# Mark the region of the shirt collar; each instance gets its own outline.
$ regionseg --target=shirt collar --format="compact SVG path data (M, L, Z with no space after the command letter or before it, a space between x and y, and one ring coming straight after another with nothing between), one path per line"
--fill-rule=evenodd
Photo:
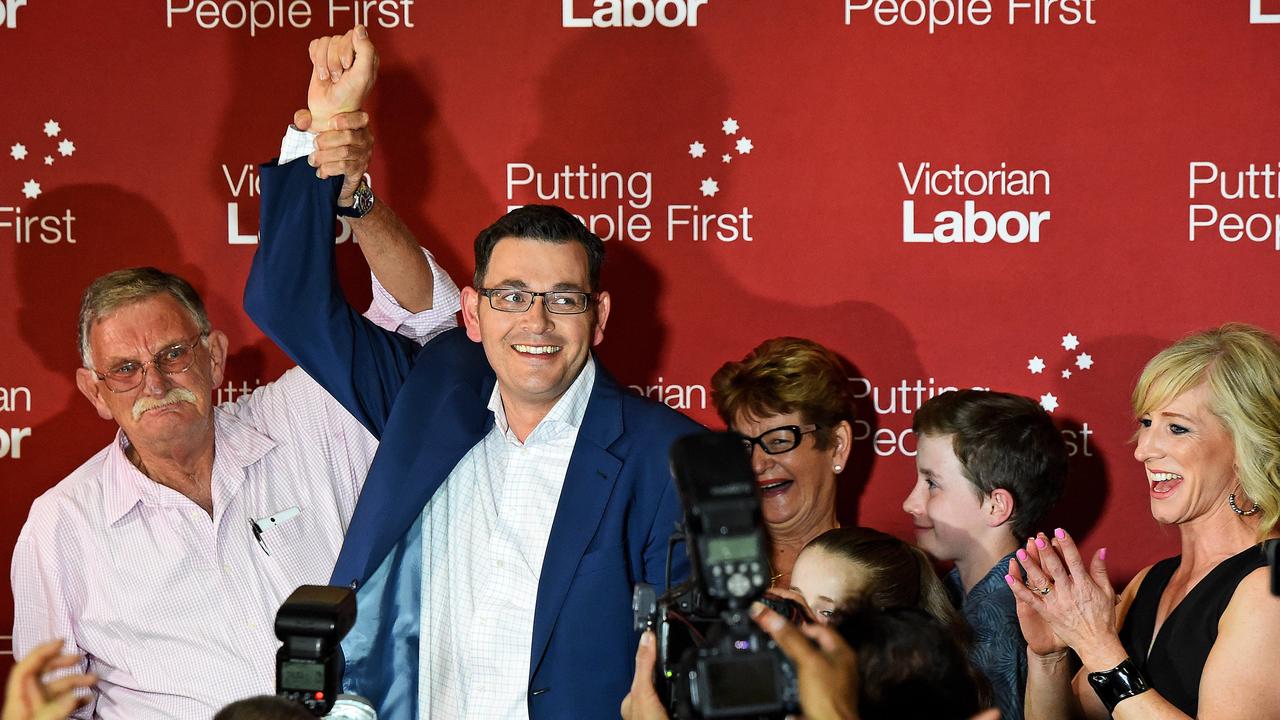
M104 485L104 507L108 525L114 524L142 500L143 487L152 482L130 462L126 454L129 443L122 429L118 429L115 439L108 450L103 473Z
M152 506L174 505L189 501L179 493L155 482L142 473L128 458L127 449L130 444L122 429L118 429L115 440L109 448L103 473L105 490L104 507L108 524L116 523L140 503ZM219 478L234 477L243 479L246 475L243 470L261 460L276 444L274 440L241 421L231 412L220 407L214 407L215 454L213 482L218 484ZM238 488L225 481L220 497L224 497ZM221 471L230 469L241 471L228 474Z
M1009 553L998 561L979 582L974 585L966 596L963 591L963 587L960 581L958 569L954 569L949 573L948 578L963 600L963 604L980 603L993 594L1007 587L1004 577L1008 572L1009 561L1016 557L1016 550Z
M597 373L593 356L589 355L577 378L526 438L526 443L539 439L545 439L566 430L576 431L581 427ZM488 409L494 413L495 427L507 438L514 441L505 412L500 392L499 384L495 384L488 403Z

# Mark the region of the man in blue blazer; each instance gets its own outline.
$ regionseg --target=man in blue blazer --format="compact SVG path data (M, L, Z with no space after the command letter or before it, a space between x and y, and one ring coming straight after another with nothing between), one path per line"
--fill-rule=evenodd
M605 245L578 220L561 208L528 205L501 218L476 238L475 286L462 290L464 328L445 333L421 348L368 322L346 302L336 280L332 239L341 177L320 180L304 161L261 167L261 239L245 292L245 307L261 328L381 440L331 580L358 588L358 622L345 641L347 690L370 698L384 718L453 717L614 718L631 681L637 635L632 631L630 600L634 583L665 584L669 556L672 583L688 575L684 550L669 553L668 539L682 511L668 469L668 448L676 438L701 429L683 415L623 390L593 358L589 348L602 341L612 299L599 285Z

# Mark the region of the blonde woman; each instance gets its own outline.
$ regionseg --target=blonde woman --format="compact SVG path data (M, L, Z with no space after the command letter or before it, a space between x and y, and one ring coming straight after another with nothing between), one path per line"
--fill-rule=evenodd
M1186 338L1158 354L1144 370L1132 397L1138 421L1135 456L1144 466L1152 514L1158 522L1178 528L1182 553L1143 569L1116 599L1105 569L1106 548L1096 551L1088 569L1070 536L1061 529L1034 537L1019 554L1026 576L1011 562L1007 579L1016 594L1022 631L1028 642L1027 719L1073 717L1161 720L1194 717L1209 719L1280 718L1280 600L1271 596L1261 541L1276 537L1280 508L1280 345L1273 336L1248 325L1231 324ZM1077 673L1066 650L1073 650L1083 666Z

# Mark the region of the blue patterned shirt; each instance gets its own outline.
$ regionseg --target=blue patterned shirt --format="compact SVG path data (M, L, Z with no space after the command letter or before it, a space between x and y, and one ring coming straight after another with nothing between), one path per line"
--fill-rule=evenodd
M1017 618L1015 600L1004 578L1010 560L1016 556L1011 552L1003 558L980 580L965 597L958 570L953 569L945 579L954 598L961 598L958 605L973 634L970 658L974 665L990 682L994 704L999 709L1004 720L1022 720L1027 671L1026 645Z

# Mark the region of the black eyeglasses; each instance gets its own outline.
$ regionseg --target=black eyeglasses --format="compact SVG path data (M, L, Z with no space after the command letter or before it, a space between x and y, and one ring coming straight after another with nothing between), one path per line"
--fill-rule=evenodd
M95 373L99 380L104 381L110 391L118 393L134 389L142 383L148 366L152 366L166 375L178 374L187 371L194 361L194 348L207 337L207 333L202 333L189 342L177 343L167 347L156 353L152 360L143 362L137 361L127 361L108 370L104 373Z
M773 455L784 453L794 449L801 441L803 435L818 430L821 426L814 424L809 424L801 426L793 425L782 426L770 429L755 437L750 437L739 434L745 450L749 454L753 451L753 445L759 445L766 454Z
M593 293L577 291L554 291L536 292L512 288L478 288L478 293L488 298L491 308L504 312L525 312L531 307L535 298L542 297L545 309L551 314L581 314L589 308Z

